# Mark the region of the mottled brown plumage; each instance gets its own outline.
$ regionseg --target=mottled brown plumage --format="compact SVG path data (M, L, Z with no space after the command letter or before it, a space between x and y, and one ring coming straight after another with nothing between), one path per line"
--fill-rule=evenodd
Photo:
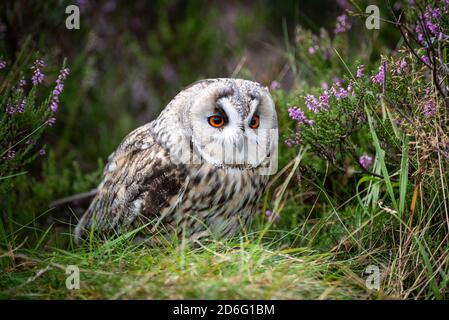
M237 79L208 79L194 84L180 93L170 102L157 119L131 132L110 157L96 196L75 229L75 239L78 243L91 229L101 233L109 232L120 233L145 225L141 233L150 242L160 242L160 234L195 239L212 234L218 236L232 236L244 227L254 214L276 160L277 144L277 122L273 102L267 90L254 82ZM221 113L228 123L219 128L211 127L208 118ZM255 129L248 126L255 116L260 117L260 127ZM269 132L273 135L268 139L265 132Z

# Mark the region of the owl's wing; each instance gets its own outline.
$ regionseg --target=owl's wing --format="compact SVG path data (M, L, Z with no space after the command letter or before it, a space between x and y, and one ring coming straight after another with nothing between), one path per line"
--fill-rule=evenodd
M164 213L177 203L186 185L186 177L180 167L172 162L168 153L155 139L151 129L152 122L136 129L127 136L114 153L110 157L103 174L103 179L98 188L98 193L85 213L75 228L74 236L77 243L92 229L99 232L113 231L119 233L129 230L141 223L145 223L157 219Z

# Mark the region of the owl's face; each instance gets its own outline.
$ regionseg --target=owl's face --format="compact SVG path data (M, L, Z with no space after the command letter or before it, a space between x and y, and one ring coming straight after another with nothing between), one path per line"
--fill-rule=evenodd
M272 165L273 160L277 155L277 119L274 104L268 90L254 82L237 79L221 79L204 87L193 98L188 113L185 118L190 131L191 141L196 152L201 157L201 161L223 167L256 168L262 164L268 166Z

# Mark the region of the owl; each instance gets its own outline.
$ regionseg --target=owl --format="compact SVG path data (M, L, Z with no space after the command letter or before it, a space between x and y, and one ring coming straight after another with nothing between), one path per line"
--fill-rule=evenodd
M277 117L273 101L267 89L259 84L248 80L220 78L203 80L193 84L182 91L167 105L156 119L132 131L109 157L101 182L91 203L75 227L74 238L78 244L92 232L108 235L117 234L139 228L139 234L152 244L175 237L196 240L210 236L222 238L234 236L247 225L256 212L270 175L277 169Z

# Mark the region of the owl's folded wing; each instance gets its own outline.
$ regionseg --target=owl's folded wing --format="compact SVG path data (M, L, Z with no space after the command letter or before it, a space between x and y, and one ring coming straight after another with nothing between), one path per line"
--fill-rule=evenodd
M185 185L185 176L180 167L172 162L168 153L155 139L151 131L151 122L130 133L111 156L105 168L102 181L98 188L98 193L76 227L75 232L75 240L77 244L92 229L101 233L110 231L121 233L144 223L148 223L159 218L161 214L172 206Z

